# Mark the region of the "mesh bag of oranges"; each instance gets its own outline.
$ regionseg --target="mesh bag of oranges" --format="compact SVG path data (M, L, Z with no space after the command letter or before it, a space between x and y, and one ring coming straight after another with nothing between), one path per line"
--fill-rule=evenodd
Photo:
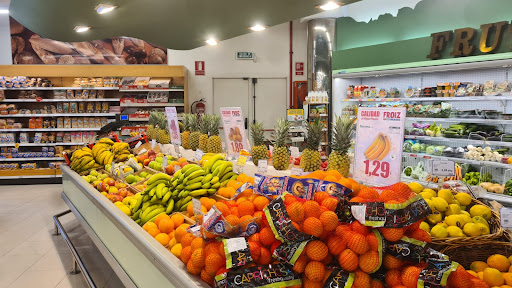
M288 265L281 263L274 263L276 264L255 265L251 267L242 268L235 271L228 271L216 276L215 279L215 287L231 287L244 288L267 287L273 287L277 288L284 287L302 287L301 282L302 284L299 274L290 269Z
M360 189L357 193L353 193L351 200L344 199L341 210L337 212L341 221L345 223L351 223L357 220L365 226L377 227L400 228L408 226L429 215L431 210L427 202L420 195L416 195L405 183L398 183L385 187L365 187Z

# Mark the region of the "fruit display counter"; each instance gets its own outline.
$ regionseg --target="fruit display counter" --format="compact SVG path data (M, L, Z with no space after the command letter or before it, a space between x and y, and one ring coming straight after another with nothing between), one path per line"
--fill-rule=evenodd
M210 287L187 272L186 267L164 247L106 198L101 195L97 190L81 177L67 166L62 166L63 180L63 191L62 196L84 227L90 227L86 230L91 238L100 240L95 242L96 246L103 245L105 249L100 250L126 287Z

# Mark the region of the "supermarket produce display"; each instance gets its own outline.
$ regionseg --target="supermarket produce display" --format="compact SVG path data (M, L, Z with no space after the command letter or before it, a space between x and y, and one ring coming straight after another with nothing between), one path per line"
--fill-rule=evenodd
M269 159L269 166L279 167L281 171L268 169L266 173L258 173L258 167L249 162L241 164L223 153L206 153L196 160L196 153L181 146L179 154L168 144L156 149L148 142L134 150L121 143L102 138L95 143L66 155L72 169L81 175L80 181L93 188L98 197L106 197L111 203L108 209L120 209L127 221L137 224L134 233L146 233L153 242L164 247L183 264L172 268L187 273L213 287L342 287L490 287L511 284L509 274L511 250L506 250L481 258L478 253L470 263L459 255L466 245L509 245L509 235L501 228L499 215L483 202L474 198L471 189L461 180L446 181L435 188L425 187L419 182L398 183L385 187L371 187L354 181L349 173L350 161L347 153L354 125L348 116L335 121L333 163L328 169L322 170L310 157L305 160L313 170L300 176L291 175L288 169L296 163L285 145L289 124L284 120L277 120L273 153L255 156ZM182 136L189 137L190 146L197 146L217 136L211 114L200 118L185 113ZM263 146L257 124L251 127L255 146ZM463 178L473 186L477 175L467 172ZM422 174L417 167L411 167L410 175ZM478 182L484 178L490 183L489 176L478 175ZM312 140L308 145L319 147Z

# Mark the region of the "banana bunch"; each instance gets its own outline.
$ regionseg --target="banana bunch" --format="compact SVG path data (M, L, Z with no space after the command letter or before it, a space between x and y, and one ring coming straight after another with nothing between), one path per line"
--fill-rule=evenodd
M93 155L91 150L87 147L83 147L82 149L76 150L73 153L70 159L70 168L76 172L79 173L83 172L89 169L98 168L102 166L98 164L94 161Z
M133 156L130 151L129 144L124 142L114 142L108 138L102 138L93 146L92 151L94 158L98 163L104 166L111 163L114 160L124 161L128 159Z
M170 214L174 211L184 211L192 200L191 199L215 194L219 188L226 186L227 182L232 179L236 179L238 175L232 171L232 162L224 160L224 156L220 155L215 155L208 160L203 167L195 164L188 164L172 176L162 173L155 174L148 179L146 189L140 194L143 196L138 199L132 210L133 215L132 217L139 225L143 225L157 216L162 213Z

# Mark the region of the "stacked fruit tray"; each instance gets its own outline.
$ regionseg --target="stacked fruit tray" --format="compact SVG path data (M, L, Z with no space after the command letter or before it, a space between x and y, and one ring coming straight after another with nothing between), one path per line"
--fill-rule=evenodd
M98 189L129 217L174 255L183 262L188 272L199 277L208 284L217 287L260 287L268 285L276 287L418 287L490 287L483 278L466 271L463 266L449 258L450 250L443 254L433 249L428 218L443 206L440 200L432 201L434 197L445 200L447 193L440 191L431 192L414 184L398 183L388 187L366 187L349 178L343 177L337 170L323 171L317 170L305 176L267 176L258 174L253 177L233 172L233 163L225 160L223 155L217 154L197 164L187 164L169 174L157 172L134 184L145 183L140 192L126 182L135 179L104 177L108 171L87 170L83 178ZM449 191L453 199L445 211L459 212L452 204L466 207L467 196L455 196ZM473 207L480 204L470 197ZM115 197L116 189L124 194ZM135 178L146 170L132 174ZM135 156L126 161L137 161Z

